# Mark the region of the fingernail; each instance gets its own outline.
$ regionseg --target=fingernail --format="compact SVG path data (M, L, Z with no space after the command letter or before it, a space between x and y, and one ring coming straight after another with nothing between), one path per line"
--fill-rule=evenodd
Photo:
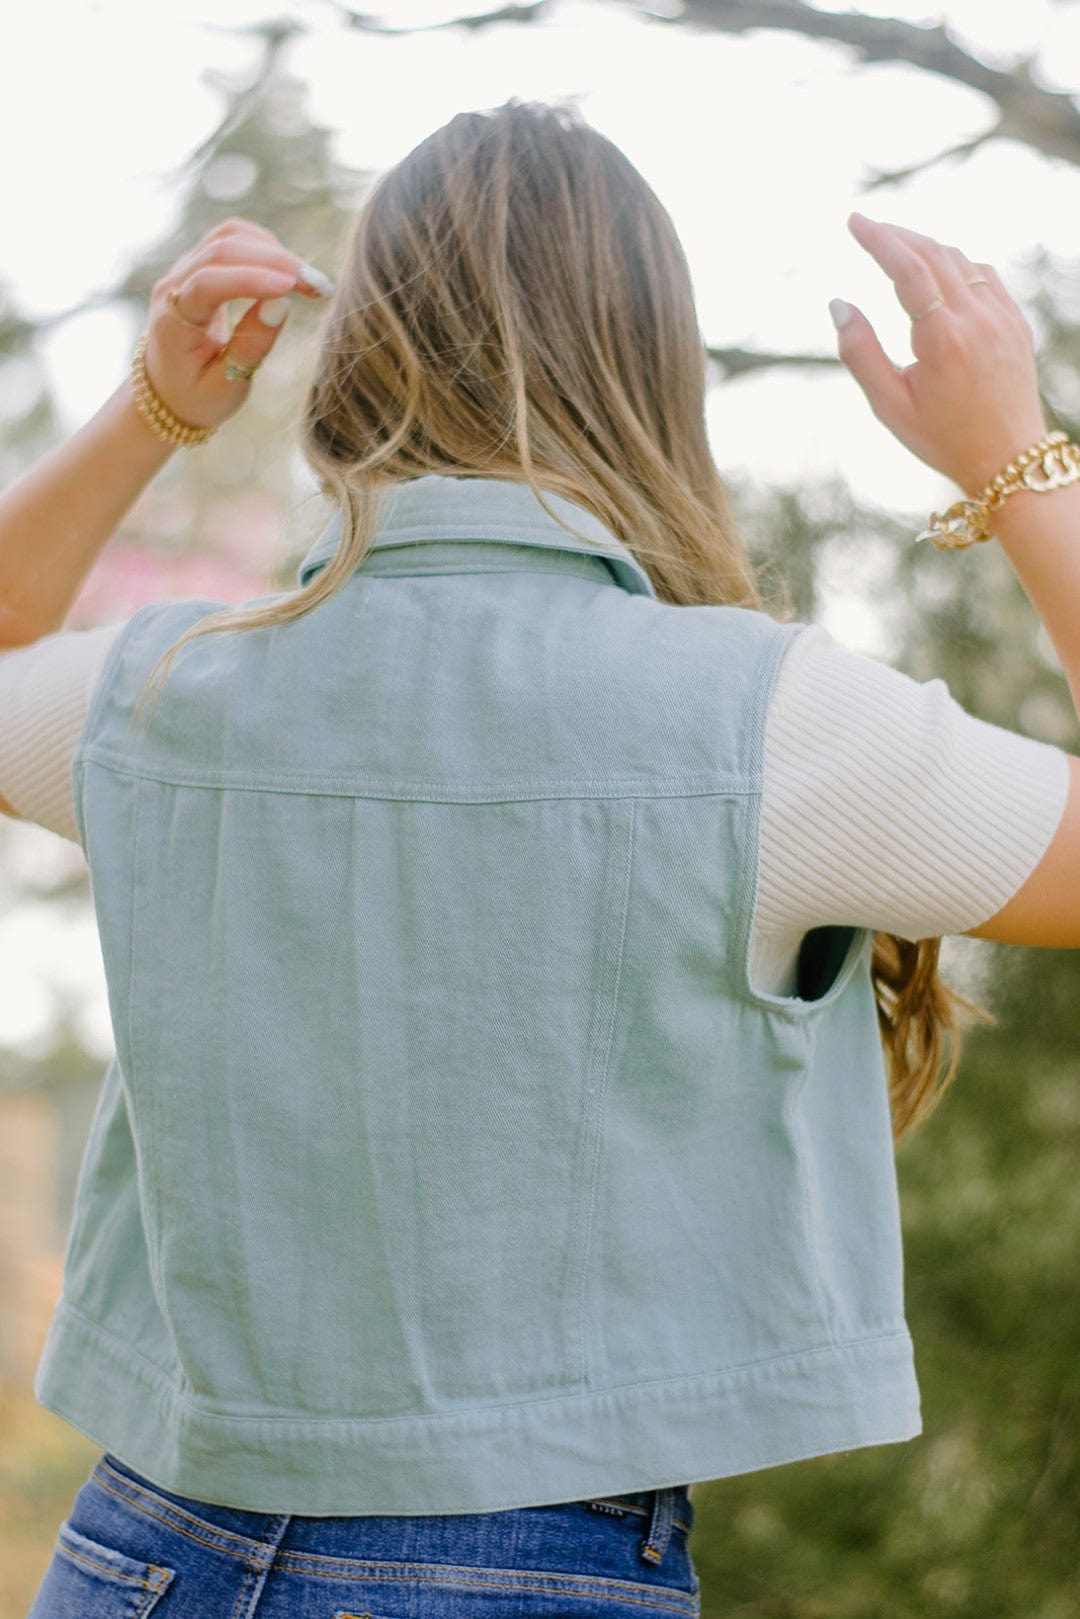
M834 325L839 332L852 316L852 306L842 299L835 298L830 301L828 306L830 315Z
M279 327L284 321L289 312L290 302L288 295L265 301L259 306L258 319L265 325L272 328Z
M306 264L302 264L299 273L301 279L323 296L329 295L334 289L335 284L322 272L313 266Z

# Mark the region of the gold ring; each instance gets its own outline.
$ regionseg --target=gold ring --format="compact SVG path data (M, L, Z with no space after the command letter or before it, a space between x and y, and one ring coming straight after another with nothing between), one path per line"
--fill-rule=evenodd
M218 358L225 367L226 377L232 380L249 380L255 376L258 367L248 368L228 356L224 349Z
M946 301L944 296L939 293L933 302L924 310L916 314L912 314L910 318L914 321L919 319L946 306Z
M206 328L198 323L192 321L179 310L179 291L173 288L166 295L166 302L173 314L184 323L205 333Z

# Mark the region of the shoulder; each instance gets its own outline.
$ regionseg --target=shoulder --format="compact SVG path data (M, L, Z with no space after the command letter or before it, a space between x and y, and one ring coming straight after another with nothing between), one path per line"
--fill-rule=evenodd
M88 629L60 631L47 635L24 647L0 649L0 702L8 703L12 701L44 703L57 691L85 684L97 674L112 645L129 621L124 620Z
M780 621L765 610L726 604L698 604L684 605L650 602L631 616L634 620L630 630L636 642L644 651L651 647L684 661L689 674L697 666L703 678L703 691L710 692L709 671L737 678L742 685L754 678L770 686L777 667L791 646L811 627L802 621Z

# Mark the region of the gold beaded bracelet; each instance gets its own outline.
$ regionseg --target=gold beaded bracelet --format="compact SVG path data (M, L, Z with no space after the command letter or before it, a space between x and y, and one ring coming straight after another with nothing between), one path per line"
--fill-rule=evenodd
M145 360L148 332L143 332L132 360L131 375L136 399L140 410L155 434L164 441L175 446L195 446L205 443L217 429L210 427L196 427L184 423L171 412L154 390L147 375Z
M932 513L927 528L917 535L915 543L929 538L937 549L956 549L990 539L989 519L1009 495L1026 488L1035 492L1044 492L1073 483L1080 477L1080 447L1069 441L1067 432L1055 431L1033 445L1014 460L987 485L976 499L957 502L943 514Z

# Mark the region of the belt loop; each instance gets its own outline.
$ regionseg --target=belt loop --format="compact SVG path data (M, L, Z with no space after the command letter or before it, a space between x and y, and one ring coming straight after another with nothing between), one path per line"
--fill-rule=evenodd
M653 1491L652 1512L648 1530L641 1543L640 1554L643 1560L659 1565L662 1561L670 1539L673 1525L675 1488L667 1487Z

